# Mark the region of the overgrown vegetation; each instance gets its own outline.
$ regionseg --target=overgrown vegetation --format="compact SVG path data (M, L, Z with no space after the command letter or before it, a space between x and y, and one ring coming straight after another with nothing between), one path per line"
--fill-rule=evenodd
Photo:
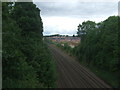
M71 54L73 49L67 44L69 43L56 43L56 45L68 53ZM63 45L64 45L64 46L63 47Z
M94 68L92 67L97 68L94 70L103 70L110 73L115 73L117 74L117 78L115 74L112 75L115 75L111 77L115 77L115 81L108 82L115 87L120 87L120 81L118 75L120 72L120 63L119 56L120 46L118 42L118 23L119 17L117 16L112 16L110 17L104 21L99 23L96 23L92 21L88 21L84 22L78 26L78 35L81 39L80 45L75 48L74 52L80 61L81 62L87 63L88 66ZM109 79L111 75L110 75L107 74ZM104 74L106 73L102 73L104 78L105 75ZM100 76L102 76L101 74Z
M59 47L65 51L70 55L77 57L77 60L82 64L89 68L92 71L98 76L102 78L104 80L114 88L120 88L120 52L120 40L119 38L120 32L119 28L120 24L120 17L116 16L110 16L109 18L99 23L96 23L92 21L88 21L84 22L78 26L78 33L77 31L78 37L82 38L79 44L79 45L74 48L72 48L66 43L65 42L63 47L62 43L58 43L52 42L54 44Z
M48 49L46 44L44 43L42 39L43 37L42 33L43 31L43 26L42 21L40 15L40 10L31 2L23 2L25 3L20 2L14 3L16 4L10 3L5 2L3 3L2 4L2 14L3 40L2 54L3 72L3 88L46 88L55 87L55 76L54 63L52 57L51 57Z

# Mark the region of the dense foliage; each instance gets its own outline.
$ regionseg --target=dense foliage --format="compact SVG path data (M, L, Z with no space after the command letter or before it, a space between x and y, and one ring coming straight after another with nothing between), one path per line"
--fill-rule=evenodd
M52 43L54 44L69 54L70 56L73 55L73 51L74 49L69 46L68 43Z
M118 23L119 17L117 16L112 16L110 17L104 21L99 23L96 23L92 21L88 21L84 22L78 26L78 30L77 35L81 37L81 41L79 45L75 48L74 52L79 59L81 61L85 62L89 65L92 65L101 69L115 73L116 72L120 72L120 64L119 57L120 45L118 45L118 25L119 27Z
M49 53L49 51L46 44L44 43L42 39L44 37L42 36L43 28L42 21L40 15L40 10L31 2L21 3L23 2L15 3L16 4L10 3L5 2L3 3L2 4L2 15L3 39L2 61L3 65L3 88L39 88L46 87L46 88L50 87L54 87L55 81L54 71L54 67L52 58Z

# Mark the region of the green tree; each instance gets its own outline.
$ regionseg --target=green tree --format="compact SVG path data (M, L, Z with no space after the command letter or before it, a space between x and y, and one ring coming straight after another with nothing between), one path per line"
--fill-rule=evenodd
M2 15L3 19L3 25L2 23L3 31L3 88L33 88L46 87L46 88L50 87L54 87L55 83L54 71L54 63L51 56L50 57L49 51L46 45L42 40L43 36L42 34L43 30L42 21L40 15L40 10L31 2L26 3L18 2L13 5L12 3L8 3L4 2L2 7L3 11Z
M110 17L104 21L100 23L96 24L95 23L91 21L83 22L82 25L79 25L78 30L78 36L82 37L81 38L81 42L76 51L77 52L79 53L78 57L82 59L82 60L87 62L89 64L91 62L98 66L98 67L105 68L108 70L115 71L119 70L118 65L119 65L118 54L118 17L116 16L112 16Z
M87 22L83 22L81 26L81 24L78 25L78 32L77 33L79 37L80 35L81 39L83 39L85 35L86 35L89 30L93 30L94 29L96 24L94 23L96 22L90 21L85 21Z
M3 88L20 88L25 87L23 88L34 87L38 87L38 81L36 76L38 75L34 72L33 67L29 66L25 60L26 60L26 56L24 56L24 55L21 51L19 46L21 43L21 37L20 32L21 34L21 30L18 26L15 21L10 18L10 14L8 5L12 3L2 3L2 7L3 11L2 13L3 19L2 23L3 31L3 41L2 54L2 58L3 74Z
M83 22L81 26L80 24L78 27L78 35L81 39L81 41L79 45L73 50L80 61L87 63L88 66L94 66L95 68L97 67L99 69L104 70L111 73L120 73L120 63L119 59L120 57L119 52L120 54L119 36L120 35L119 32L120 20L118 16L110 16L109 18L99 23L95 24L95 23L91 21ZM116 85L115 87L120 87ZM119 82L120 82L119 78L118 81Z
M42 35L40 36L42 36L43 29L43 25L42 20L40 16L40 9L36 8L36 5L32 3L34 2L18 2L20 3L15 3L14 10L12 14L12 16L16 21L19 26L22 30L23 34L26 34L30 32L31 31L36 32Z

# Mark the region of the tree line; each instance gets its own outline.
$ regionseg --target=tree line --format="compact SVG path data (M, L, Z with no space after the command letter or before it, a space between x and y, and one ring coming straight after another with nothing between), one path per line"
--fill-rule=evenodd
M111 71L115 71L119 70L120 66L119 68L120 64L118 54L118 47L119 49L118 42L118 18L117 16L114 16L110 17L106 20L102 22L96 24L96 23L92 21L88 21L84 22L78 26L78 30L77 35L81 37L81 41L79 45L75 51L80 53L76 53L81 60L85 60L88 64L92 63L101 68L104 68Z
M31 2L3 2L2 5L2 51L2 69L3 85L2 83L3 88L44 88L54 87L55 85L55 79L56 81L54 66L54 62L51 56L47 46L43 41L43 33L42 35L43 29L43 24L42 20L40 16L40 9L36 7L36 5Z
M120 17L116 16L110 16L109 18L101 22L97 23L96 23L92 21L85 21L81 24L78 25L78 31L77 33L78 35L81 39L80 43L73 51L76 56L77 56L80 61L87 63L88 67L90 65L92 65L100 69L101 69L112 72L112 73L119 72L120 72L120 47L119 38L120 32L119 34ZM120 79L119 82L120 84Z

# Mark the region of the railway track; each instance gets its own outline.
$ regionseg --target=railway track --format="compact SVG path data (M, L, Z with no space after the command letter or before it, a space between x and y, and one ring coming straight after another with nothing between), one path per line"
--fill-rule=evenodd
M71 57L55 46L53 45L48 46L51 48L49 48L51 52L51 53L53 56L55 60L56 64L56 69L58 74L57 87L60 88L112 88L104 82L104 81L99 78L94 74L86 68L79 64L80 63L76 61Z

